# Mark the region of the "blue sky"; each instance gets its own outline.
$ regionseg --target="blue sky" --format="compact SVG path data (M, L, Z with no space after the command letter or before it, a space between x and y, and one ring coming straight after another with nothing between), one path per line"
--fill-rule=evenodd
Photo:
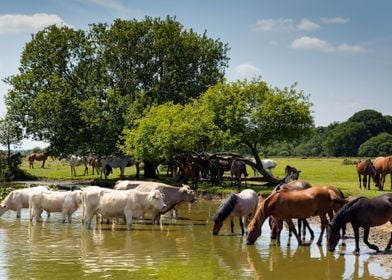
M207 35L228 44L230 61L226 74L229 81L261 75L265 81L272 86L283 87L298 83L297 88L309 94L316 126L325 126L335 121L342 122L361 109L374 109L385 115L392 115L392 1L384 0L376 1L354 0L325 1L313 0L284 0L264 1L260 0L224 1L200 0L196 1L180 0L153 1L97 0L19 0L15 1L1 0L0 5L0 79L17 73L21 53L26 42L31 39L31 35L49 24L65 24L75 28L88 29L88 24L100 22L112 23L116 18L141 20L146 16L157 17L176 16L177 20L187 29L191 28L200 33L207 31ZM4 96L9 88L6 84L0 80L0 118L5 114ZM33 147L40 143L25 141L22 148Z

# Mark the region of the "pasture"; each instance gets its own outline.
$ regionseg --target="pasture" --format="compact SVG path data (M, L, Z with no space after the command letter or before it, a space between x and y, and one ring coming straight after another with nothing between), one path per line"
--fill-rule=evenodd
M294 166L301 171L300 175L300 179L310 182L314 186L324 186L326 185L335 186L342 190L345 195L373 197L385 192L391 191L389 177L386 182L383 192L378 190L371 181L371 190L359 189L358 175L356 171L355 164L343 164L345 160L352 163L359 159L355 158L348 159L344 158L273 158L277 163L277 167L273 170L273 174L279 178L283 178L286 165ZM41 180L61 180L88 181L113 186L115 182L120 176L120 172L119 168L114 168L113 173L108 176L108 180L99 181L99 174L92 175L92 169L89 165L89 175L83 176L84 166L78 166L76 170L76 176L71 176L71 172L70 165L64 160L60 161L49 157L43 169L37 164L34 169L30 169L28 161L25 157L22 162L21 168L34 177ZM198 190L213 193L230 193L234 190L230 185L230 181L226 179L226 185L211 187L210 182L203 181L198 186ZM265 182L256 182L252 181L247 183L249 187L253 188L257 192L265 194L270 193L272 189L273 185L266 185ZM159 169L161 181L171 184L177 184L177 177L168 177L166 174L166 167L162 165ZM131 179L135 177L136 171L135 166L125 167L125 177ZM247 172L251 177L253 174L253 170L247 165ZM230 176L229 173L225 173L226 178ZM141 178L143 175L143 170L141 167ZM242 188L246 188L244 183Z

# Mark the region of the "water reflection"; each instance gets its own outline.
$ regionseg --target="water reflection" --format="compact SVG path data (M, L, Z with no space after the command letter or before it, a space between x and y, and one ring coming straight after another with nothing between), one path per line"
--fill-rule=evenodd
M80 278L94 279L106 277L115 279L167 277L193 279L237 279L241 278L262 279L388 279L390 275L379 265L372 261L372 255L365 252L358 257L353 254L353 240L347 240L347 247L341 247L339 253L331 254L324 248L312 243L308 246L298 246L295 240L288 244L287 230L282 232L282 241L280 246L270 240L268 227L263 229L263 233L254 246L246 245L245 238L238 234L230 234L229 221L222 229L220 235L212 236L210 219L219 204L207 202L199 202L190 208L181 208L181 219L173 220L167 217L162 220L162 225L152 225L150 220L136 221L132 231L127 231L125 225L97 225L92 231L80 226L80 211L76 212L72 224L62 224L61 217L55 214L41 223L29 223L27 210L22 212L22 219L17 220L13 212L6 213L0 220L0 279L76 279Z

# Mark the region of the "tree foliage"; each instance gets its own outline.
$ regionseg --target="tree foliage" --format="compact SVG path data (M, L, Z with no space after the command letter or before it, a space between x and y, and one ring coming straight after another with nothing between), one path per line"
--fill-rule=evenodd
M380 134L376 136L371 138L363 143L361 145L358 150L358 155L360 156L373 157L381 156L392 155L392 134L386 133L380 133Z
M54 152L58 154L94 152L100 154L109 154L114 152L118 138L123 129L139 117L146 107L171 101L175 103L184 104L198 96L210 86L222 80L228 60L227 53L229 47L221 42L207 37L206 33L200 35L191 30L185 30L182 25L173 18L168 17L164 20L147 17L142 21L130 20L117 20L110 26L104 23L92 24L87 31L77 30L67 27L50 26L34 35L23 51L18 74L5 79L12 87L7 96L7 109L22 127L26 128L26 133L35 139L49 142Z

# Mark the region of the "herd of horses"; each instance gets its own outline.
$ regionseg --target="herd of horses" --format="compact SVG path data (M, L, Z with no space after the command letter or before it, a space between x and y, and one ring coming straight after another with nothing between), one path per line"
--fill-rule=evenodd
M384 157L379 157L375 158L373 162L369 159L364 160L360 160L356 162L356 168L358 175L359 183L359 187L362 188L362 182L364 189L370 189L370 180L372 179L375 185L379 190L383 190L387 174L390 174L391 186L392 190L392 156L386 156Z

